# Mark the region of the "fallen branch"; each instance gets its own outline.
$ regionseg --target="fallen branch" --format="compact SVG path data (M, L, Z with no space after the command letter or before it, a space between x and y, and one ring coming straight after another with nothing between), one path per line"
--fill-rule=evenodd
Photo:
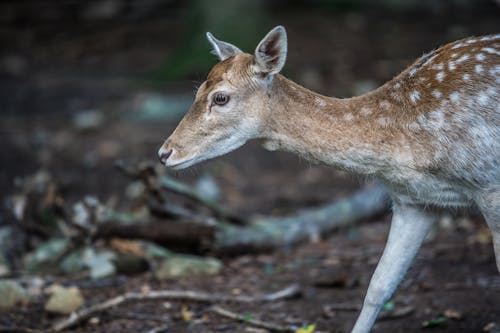
M220 294L215 294L193 291L178 291L168 290L150 291L146 293L130 292L121 295L110 299L106 301L81 310L73 313L67 318L53 325L53 331L61 331L71 327L88 318L94 314L116 306L127 301L136 300L178 300L202 302L212 303L219 302L236 302L241 303L264 302L269 302L296 297L300 294L300 289L298 285L292 285L278 292L257 296L232 296Z
M147 220L140 220L128 222L122 222L118 220L109 220L100 224L96 236L99 238L104 238L108 239L117 237L122 238L131 238L153 241L164 244L176 249L180 248L192 251L212 243L214 238L215 226L194 222L182 220L164 220L151 218Z
M378 216L388 211L390 204L389 196L382 185L359 191L349 198L333 202L318 208L308 209L291 216L283 217L262 218L245 227L238 227L230 225L221 225L215 236L215 250L220 253L233 253L264 250L295 244L304 240L326 235L340 228Z

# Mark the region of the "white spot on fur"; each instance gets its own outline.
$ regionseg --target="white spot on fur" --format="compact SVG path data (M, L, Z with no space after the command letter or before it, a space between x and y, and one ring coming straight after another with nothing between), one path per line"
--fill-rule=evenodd
M500 84L500 65L498 65L491 68L490 67L489 73L493 76L495 77L495 83Z
M393 99L398 101L402 100L402 96L400 92L401 91L391 91L390 94Z
M493 48L487 47L483 47L481 50L487 53L498 55L500 55L500 51L497 50Z
M431 68L433 69L440 70L442 70L444 67L443 63L439 63L435 65Z
M477 74L481 74L483 71L483 66L481 65L476 65L475 67L475 71Z
M452 49L456 49L461 47L465 45L463 42L461 42L456 44L452 47L450 48Z
M413 122L408 125L408 128L413 131L417 131L421 129L421 127L417 122Z
M460 99L460 94L458 92L454 92L450 94L450 100L454 103L458 103Z
M426 119L424 114L420 114L417 118L419 123L422 125L425 125Z
M382 100L379 104L379 106L381 109L388 110L392 107L391 103L386 100Z
M437 130L442 128L444 124L444 112L439 109L437 110L429 113L429 119L427 122L427 127L431 130Z
M500 34L496 34L496 35L485 36L480 38L480 41L488 41L498 39L500 38Z
M454 71L456 69L456 65L455 62L451 61L448 63L448 68L450 71Z
M500 65L496 65L498 66L491 67L489 71L491 75L496 75L500 74Z
M442 82L445 76L445 73L441 71L442 72L438 72L436 75L436 79L440 82Z
M318 97L315 98L315 102L318 106L322 107L325 107L327 104L324 100Z
M478 61L482 61L485 60L485 55L481 53L479 53L475 55L475 59Z
M413 77L414 75L418 70L419 69L415 67L415 68L412 69L409 73L409 77Z
M414 105L415 104L416 104L420 98L420 93L418 91L414 90L410 93L410 99Z
M345 113L343 117L344 119L344 120L348 121L352 121L354 117L353 117L352 113L346 113L346 115Z
M454 58L458 56L458 53L455 53L451 54L450 58Z
M387 126L391 124L392 123L391 119L384 117L380 117L376 119L376 122L381 125L383 126Z
M440 91L436 89L437 90L433 90L432 92L432 95L437 99L439 99L442 95Z
M481 92L480 94L479 92L477 99L478 103L482 106L485 106L487 103L489 99L487 92Z
M459 59L457 59L456 63L460 63L466 61L468 58L469 60L469 55L467 54L462 55Z
M467 40L466 39L465 44L472 44L477 42L479 41L475 38L471 38Z
M368 107L365 107L365 106L360 109L360 113L364 116L368 116L368 115L372 114L373 110Z
M463 80L466 81L468 81L470 78L470 74L466 73L463 75Z

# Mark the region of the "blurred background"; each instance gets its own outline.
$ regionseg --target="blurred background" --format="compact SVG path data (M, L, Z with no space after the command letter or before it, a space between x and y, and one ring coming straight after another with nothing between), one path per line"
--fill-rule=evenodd
M89 209L98 205L130 214L143 214L147 202L148 186L116 169L116 161L128 163L150 162L158 168L156 152L194 100L194 92L216 61L205 38L206 31L251 53L264 34L276 25L284 25L288 33L289 49L284 74L302 85L329 96L348 97L368 92L396 75L424 53L444 44L467 36L500 33L500 1L488 0L253 0L87 0L1 0L0 9L0 276L14 278L31 291L57 281L74 281L88 301L96 303L95 285L82 283L82 267L91 270L91 279L113 276L119 268L113 257L131 243L99 241L89 235L83 243L61 220L81 221L86 229ZM333 322L346 329L354 320L355 312L339 313L321 307L331 299L360 300L386 237L388 216L382 216L367 228L350 228L329 239L291 251L289 247L271 256L244 256L225 264L223 274L211 279L156 280L146 273L124 288L125 280L114 280L106 293L112 295L146 285L220 290L261 291L276 282L305 281L310 297L276 313L291 313L311 321L321 316L320 326ZM182 172L169 172L170 177L188 185L243 217L279 216L348 196L363 186L362 179L310 163L287 153L269 153L253 142L235 152ZM420 329L423 319L431 319L458 303L468 320L450 323L448 332L476 332L499 318L498 289L491 240L480 216L464 217L459 211L459 217L447 215L440 227L447 230L423 257L434 258L428 269L412 275L406 287L419 303L414 320L385 322L379 332L411 332ZM0 326L12 323L46 329L54 319L36 304L18 310L0 313ZM76 276L67 268L55 268L64 257L80 248L85 242L86 264L77 262ZM101 327L102 332L143 330L138 322L127 322L125 329L109 318L111 324ZM150 261L138 272L154 271L155 264ZM191 252L212 254L206 244ZM46 269L52 257L57 258L48 277ZM321 283L324 269L334 278ZM80 241L76 244L60 243L67 238ZM185 204L184 198L175 198L172 202ZM441 286L455 280L449 290ZM93 269L106 271L94 277ZM471 289L478 293L475 299L470 296ZM182 311L174 303L172 312ZM35 283L32 276L45 278ZM197 210L193 202L186 208ZM187 332L182 323L179 332Z

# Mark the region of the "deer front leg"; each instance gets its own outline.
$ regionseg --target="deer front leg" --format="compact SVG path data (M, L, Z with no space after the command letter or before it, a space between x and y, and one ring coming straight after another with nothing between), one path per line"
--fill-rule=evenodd
M389 299L403 278L421 245L432 224L436 221L436 217L432 213L424 211L423 208L411 206L396 204L393 211L393 216L387 242L382 256L371 279L361 312L351 333L359 333L370 332L373 325L379 312L383 306Z

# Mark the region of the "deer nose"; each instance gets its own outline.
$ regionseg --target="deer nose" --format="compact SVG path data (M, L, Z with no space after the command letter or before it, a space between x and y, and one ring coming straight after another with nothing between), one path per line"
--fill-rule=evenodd
M167 160L171 155L173 151L173 149L170 149L166 150L162 148L158 151L158 156L161 163L164 164L165 164Z

